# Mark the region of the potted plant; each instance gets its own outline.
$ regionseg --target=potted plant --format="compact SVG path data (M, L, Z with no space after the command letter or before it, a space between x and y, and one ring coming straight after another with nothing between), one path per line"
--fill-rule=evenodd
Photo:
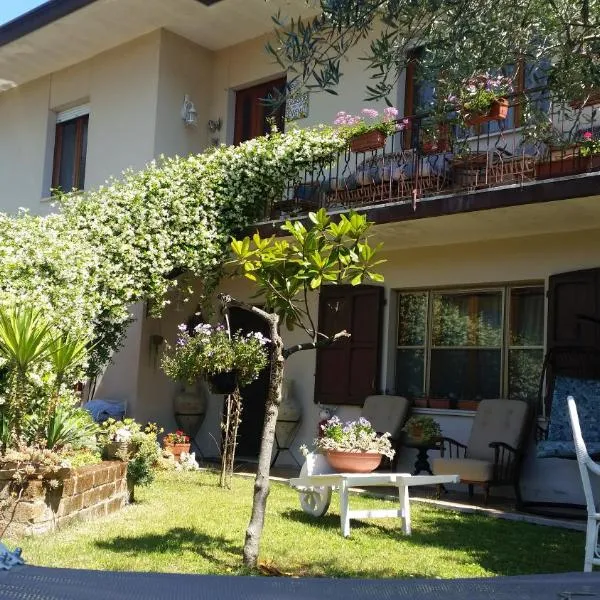
M190 438L182 430L177 430L177 431L169 433L165 436L163 441L165 450L172 454L179 461L182 453L189 454L191 444L190 443Z
M141 425L129 417L120 421L110 418L101 423L98 435L100 446L103 450L103 456L109 460L121 460L126 461L129 457L133 436L141 431Z
M411 440L417 442L428 442L433 439L441 436L441 429L439 424L431 417L424 415L417 415L409 418L406 423L403 429Z
M334 125L344 127L348 137L350 149L354 152L363 152L372 151L384 147L388 136L406 128L409 123L408 118L397 123L398 110L393 107L386 107L380 117L378 110L366 108L362 110L360 115L354 115L341 111L337 113Z
M424 124L421 130L421 134L420 147L422 154L433 154L444 153L448 151L450 147L450 133L449 124L446 122L435 122L437 123Z
M548 159L538 164L536 170L537 178L546 178L580 173L600 167L600 135L594 135L593 131L589 130L584 132L578 132L575 139L565 140L553 137L548 144Z
M237 387L243 387L255 380L268 363L268 354L266 346L270 341L259 332L252 332L244 335L239 331L231 335L223 325L213 326L209 324L199 324L190 333L185 323L179 326L177 342L174 348L169 347L163 357L162 368L168 376L174 379L191 383L202 377L208 380L216 393L227 394L233 393Z
M495 76L484 74L465 79L457 95L448 95L447 102L451 110L455 110L466 126L472 126L495 120L505 119L508 115L509 103L507 97L512 91L512 82L510 78L502 76Z
M392 459L395 453L391 446L390 433L378 434L367 419L361 418L355 421L342 422L337 416L333 416L321 425L321 435L314 442L314 446L317 451L325 455L330 465L340 472L370 472L378 467L383 455Z

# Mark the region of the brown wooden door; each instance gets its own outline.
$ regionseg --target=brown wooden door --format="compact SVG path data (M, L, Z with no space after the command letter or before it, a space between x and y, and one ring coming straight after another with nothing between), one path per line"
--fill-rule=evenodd
M270 118L274 118L279 131L284 132L284 124L285 106L281 106L274 113L272 107L264 105L263 99L272 97L275 89L284 91L286 83L285 77L274 80L244 89L236 91L234 145L271 132Z
M383 288L372 286L326 286L321 289L319 304L319 330L330 336L345 329L351 334L351 338L341 340L327 347L318 349L315 379L315 403L362 405L366 397L377 392L380 387L379 383L383 294Z
M557 347L579 346L584 347L600 347L600 269L590 269L553 275L549 278L548 299L548 329L547 340L548 350ZM597 318L598 324L592 321Z

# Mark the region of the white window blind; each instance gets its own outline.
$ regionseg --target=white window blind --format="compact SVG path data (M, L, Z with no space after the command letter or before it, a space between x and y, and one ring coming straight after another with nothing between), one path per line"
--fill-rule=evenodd
M90 110L90 105L91 104L87 103L82 105L77 106L61 111L57 113L56 122L57 124L77 118L89 114Z

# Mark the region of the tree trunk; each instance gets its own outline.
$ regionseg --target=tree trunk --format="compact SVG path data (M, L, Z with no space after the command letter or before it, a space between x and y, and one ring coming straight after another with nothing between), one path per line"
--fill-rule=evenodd
M245 565L252 568L256 568L258 559L260 542L264 524L265 512L269 489L270 464L278 412L282 397L282 387L284 366L283 343L279 332L277 315L271 314L267 320L270 328L270 336L272 344L272 361L265 417L261 442L257 472L255 482L251 517L246 532L243 556Z

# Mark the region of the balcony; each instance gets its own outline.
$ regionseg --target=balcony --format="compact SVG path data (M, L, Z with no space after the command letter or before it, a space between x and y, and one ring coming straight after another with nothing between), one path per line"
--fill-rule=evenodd
M343 151L329 164L315 165L289 184L282 198L269 207L264 224L305 215L322 207L333 213L351 209L366 210L370 219L379 223L523 204L597 195L600 188L600 153L586 155L584 148L586 137L600 141L600 113L594 106L556 102L543 87L510 99L506 119L491 121L467 128L453 125L438 130L435 140L426 139L426 131L431 129L431 117L410 117L406 128L388 137L383 148L363 152ZM539 115L536 129L526 114L526 107ZM600 97L593 100L600 105Z

